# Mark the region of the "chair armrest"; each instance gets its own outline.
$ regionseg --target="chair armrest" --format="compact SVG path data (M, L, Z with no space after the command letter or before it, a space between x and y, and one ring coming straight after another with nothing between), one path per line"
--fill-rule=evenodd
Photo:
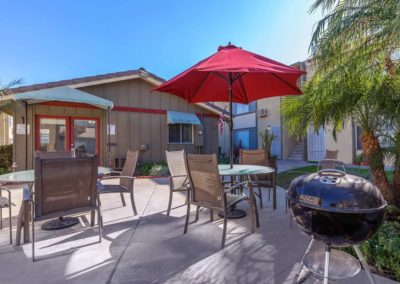
M3 190L7 192L8 192L9 196L11 193L12 192L8 189L4 187L0 186L0 191Z
M225 193L229 193L233 190L239 187L245 186L243 187L248 187L249 182L251 184L249 181L243 181L245 182L241 182L234 185L228 188L225 188L224 191Z
M119 175L123 173L121 171L117 171L111 170L113 171L109 171L102 174L105 175L116 174L120 174Z
M100 181L104 180L117 179L122 179L120 178L127 179L132 179L132 180L136 179L136 177L128 176L105 176L107 177L102 177L97 180Z

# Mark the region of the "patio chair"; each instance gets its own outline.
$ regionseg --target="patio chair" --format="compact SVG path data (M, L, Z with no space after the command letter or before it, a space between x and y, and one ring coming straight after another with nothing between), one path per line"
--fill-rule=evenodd
M248 201L250 210L249 214L251 222L251 231L255 233L256 222L255 218L258 218L255 207L255 198L254 198L252 185L249 181L238 183L229 188L224 188L221 182L218 167L217 157L215 154L207 155L191 154L193 155L187 155L187 166L191 188L191 192L189 201L187 205L187 211L184 232L185 235L188 229L190 210L190 205L196 205L197 208L202 207L207 208L210 210L217 210L224 213L223 230L221 248L224 248L226 238L228 207L232 206L242 201ZM249 191L249 196L242 194L238 195L229 193L233 190L244 186L247 187ZM196 216L198 210L196 208Z
M320 169L334 169L336 166L336 162L338 155L338 150L334 151L328 150L326 150L326 156L324 160L320 161Z
M166 158L168 166L171 176L169 177L170 183L170 190L168 206L167 211L167 215L169 217L172 204L173 193L178 192L187 192L186 203L188 202L190 185L186 168L185 163L186 156L184 150L179 151L166 151Z
M98 190L99 195L113 193L120 193L120 195L123 206L127 206L124 197L124 193L129 193L134 216L138 215L137 214L137 210L135 205L134 196L134 174L135 172L139 154L139 151L128 150L127 152L126 161L121 172L117 171L111 171L104 174L107 175L99 179ZM106 184L102 183L102 181L119 178L118 184ZM99 197L99 201L101 205L100 196Z
M10 240L10 244L12 244L12 215L11 206L13 205L11 199L11 191L6 188L2 186L0 186L0 229L3 229L2 210L2 209L7 208L8 208L9 214L9 230ZM8 198L1 195L2 191L3 191L7 192L8 196Z
M94 226L94 212L98 211L98 221L99 243L102 238L101 232L100 211L100 205L96 203L97 195L96 182L97 184L97 157L75 158L59 158L43 159L39 157L35 157L35 187L30 199L32 206L32 260L35 261L35 222L50 219L57 218L63 216L91 212L91 225Z
M264 150L245 150L241 149L239 158L240 164L256 165L261 166L268 166L268 161L267 152ZM271 190L273 186L273 178L272 174L265 174L263 175L252 176L252 181L254 185L258 187L258 192L255 192L255 195L259 198L260 202L260 208L263 209L263 203L262 186L268 187L268 200L270 200Z

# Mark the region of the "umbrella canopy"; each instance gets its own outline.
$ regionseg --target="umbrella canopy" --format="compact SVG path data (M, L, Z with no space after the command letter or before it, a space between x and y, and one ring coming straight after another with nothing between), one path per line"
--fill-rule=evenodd
M183 98L190 103L209 102L229 102L229 85L227 82L232 82L232 102L247 104L253 101L264 98L278 96L302 94L301 90L297 86L297 80L305 72L242 49L230 44L223 47L219 47L217 52L209 57L201 61L192 67L159 86L154 90L173 94Z
M306 72L291 67L270 59L242 49L231 44L219 47L217 52L209 57L201 61L192 67L154 89L154 90L168 93L176 95L191 103L208 102L229 102L230 115L231 119L230 124L230 162L232 167L233 159L233 155L232 134L233 130L232 109L232 102L246 104L259 99L277 96L293 95L302 94L301 90L297 87L297 79Z

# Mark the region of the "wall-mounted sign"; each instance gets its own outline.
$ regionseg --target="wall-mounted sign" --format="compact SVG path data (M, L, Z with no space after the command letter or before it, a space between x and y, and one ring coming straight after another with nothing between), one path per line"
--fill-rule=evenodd
M116 125L114 124L110 124L109 126L108 124L107 130L107 134L114 135L116 135Z
M50 129L40 129L40 143L43 144L49 144L50 142Z
M17 124L16 130L16 134L21 135L25 135L25 124ZM28 123L27 128L28 136L30 133L30 126Z

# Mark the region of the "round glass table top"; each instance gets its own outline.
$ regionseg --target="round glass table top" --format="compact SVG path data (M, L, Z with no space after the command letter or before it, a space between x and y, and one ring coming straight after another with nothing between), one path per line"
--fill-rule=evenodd
M225 165L218 165L219 173L222 176L246 175L252 175L263 174L274 173L275 171L273 168L264 166L250 165L246 165L242 164L238 165L233 165L232 169L231 167L230 169L230 165L227 165L223 164Z
M34 182L34 170L29 170L25 171L20 171L6 174L0 175L0 182L14 182L12 183L21 182ZM102 175L107 172L112 170L111 168L105 167L98 167L98 175Z

